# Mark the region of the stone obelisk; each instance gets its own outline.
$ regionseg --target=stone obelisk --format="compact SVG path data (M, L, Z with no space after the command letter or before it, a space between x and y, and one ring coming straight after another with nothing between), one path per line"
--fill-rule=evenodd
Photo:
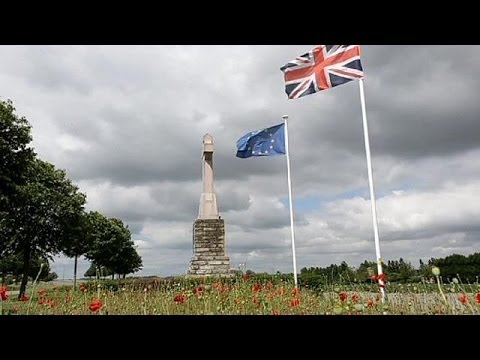
M209 134L205 134L203 138L203 155L202 159L203 189L200 199L199 212L198 218L195 220L193 228L193 240L194 254L190 263L190 267L187 274L190 276L226 276L230 275L230 262L225 253L225 227L224 220L219 216L217 203L213 183L214 178L213 163L213 158L214 146L213 137Z

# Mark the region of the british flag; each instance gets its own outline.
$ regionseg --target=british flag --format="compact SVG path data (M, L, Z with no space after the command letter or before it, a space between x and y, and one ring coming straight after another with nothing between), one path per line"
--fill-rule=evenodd
M361 50L359 45L321 45L289 62L280 69L284 72L285 82L285 90L289 99L294 99L311 94L340 85L355 79L360 79L364 77L360 59Z

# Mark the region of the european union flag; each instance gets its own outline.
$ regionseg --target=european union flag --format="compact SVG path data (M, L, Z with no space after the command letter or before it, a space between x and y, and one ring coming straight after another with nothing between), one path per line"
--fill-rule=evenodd
M283 123L272 127L261 130L253 131L246 134L237 141L237 152L236 156L240 158L247 158L253 156L270 156L286 154L285 147L285 134L284 130L285 124Z

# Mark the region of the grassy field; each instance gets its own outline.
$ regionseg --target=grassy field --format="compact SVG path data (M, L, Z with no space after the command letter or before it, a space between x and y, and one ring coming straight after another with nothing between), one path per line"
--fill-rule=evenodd
M441 285L440 290L436 284L404 284L387 286L387 299L383 303L375 284L358 286L350 284L330 285L314 289L303 287L296 291L292 282L276 278L272 276L271 280L251 278L191 280L182 278L165 281L158 279L139 281L134 280L124 284L112 281L95 281L80 283L75 290L70 286L54 286L40 283L30 287L26 297L19 301L16 296L9 294L9 288L0 291L1 299L0 305L2 314L79 315L93 314L98 315L124 315L128 314L141 315L211 315L215 314L230 315L331 315L340 314L363 315L406 314L480 314L480 287L477 283L466 286L461 284Z

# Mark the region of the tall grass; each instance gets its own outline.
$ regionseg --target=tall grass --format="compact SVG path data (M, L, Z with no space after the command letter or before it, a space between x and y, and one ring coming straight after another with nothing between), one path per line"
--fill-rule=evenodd
M115 286L110 282L93 282L81 284L76 290L70 287L32 288L28 303L10 299L3 302L4 312L9 314L76 315L94 314L99 315L211 315L323 315L346 314L358 315L409 314L480 314L480 289L477 283L464 285L460 282L448 285L440 284L442 291L432 292L430 284L422 283L387 286L388 300L382 304L376 284L364 285L357 284L346 278L343 283L336 284L330 283L314 289L303 287L297 292L292 281L273 276L270 278L194 279L179 278L168 281L135 282L125 285Z

